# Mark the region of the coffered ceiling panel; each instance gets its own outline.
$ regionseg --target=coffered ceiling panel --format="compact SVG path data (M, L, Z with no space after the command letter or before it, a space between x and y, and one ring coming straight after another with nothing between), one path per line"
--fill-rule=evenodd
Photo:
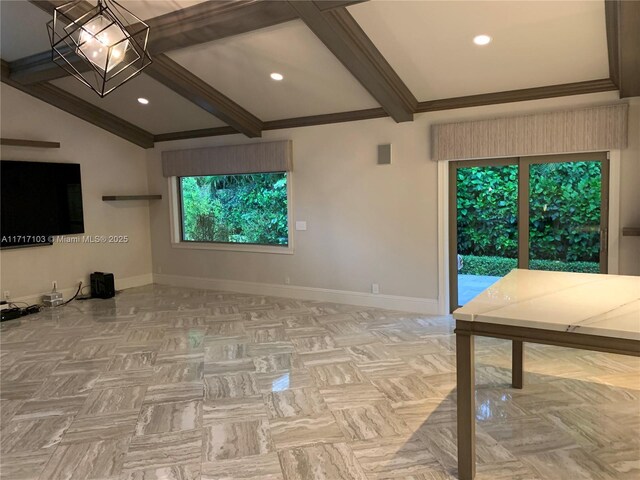
M116 0L135 15L144 20L189 7L207 0ZM96 4L95 0L89 3Z
M355 78L354 74L375 93L383 106L400 91L400 103L408 99L409 118L416 100L424 101L578 82L596 84L593 88L616 88L611 81L587 82L609 78L604 0L505 1L483 0L440 1L370 0L347 8L402 81L385 82L393 76L384 60L377 59L371 64L359 59L376 57L350 17L343 12L329 15L323 20L315 9L299 5L287 15L287 5L261 4L254 0L233 5L234 15L210 17L175 15L184 20L164 29L166 56L156 56L152 77L143 74L102 99L70 76L51 83L153 134L159 134L220 127L226 124L193 103L204 104L249 136L259 135L262 122L367 109L381 110L380 105ZM49 50L46 25L52 16L26 0L0 0L1 59L10 62L20 58ZM145 20L196 5L207 0L119 0L126 8ZM33 89L28 83L56 77L40 58L10 65L10 82L23 82L28 93ZM238 26L254 28L294 18L297 12L354 71L353 76L300 19L237 35ZM217 40L174 50L182 44L175 39L197 31L199 36L190 37L194 42L217 37ZM490 35L493 41L485 46L474 45L473 38L478 34ZM271 80L270 75L276 72L285 77L280 81ZM138 97L149 98L149 105L138 104ZM412 93L404 91L403 81ZM192 102L175 92L191 97Z
M349 7L350 12L414 94L420 101L605 78L609 77L603 1L371 1ZM473 38L480 34L490 35L493 40L489 45L480 47L473 44Z
M146 75L141 74L102 99L72 76L53 81L53 84L129 122L154 134L167 133L177 131L218 127L226 124L207 112ZM142 105L137 100L140 96L149 100L149 105Z
M0 0L0 41L1 57L6 61L12 61L22 57L42 52L50 48L46 24L52 19L52 15L48 14L25 0ZM136 15L144 20L192 6L207 0L119 0L119 3ZM88 3L97 4L94 0Z
M26 1L0 0L0 54L3 60L10 61L47 50L50 46L46 24L52 17Z
M170 57L264 121L295 117L371 108L379 106L369 94L301 21L293 21L272 27L168 53ZM273 81L270 76L275 71L285 76L282 81Z

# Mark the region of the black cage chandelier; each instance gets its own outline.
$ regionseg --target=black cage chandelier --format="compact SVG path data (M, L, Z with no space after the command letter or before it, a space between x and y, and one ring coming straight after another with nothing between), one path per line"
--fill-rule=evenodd
M52 49L52 60L102 97L106 95L140 73L151 61L147 48L149 31L149 26L114 0L99 0L96 6L87 11L86 2L75 0L55 8L53 18L47 25Z

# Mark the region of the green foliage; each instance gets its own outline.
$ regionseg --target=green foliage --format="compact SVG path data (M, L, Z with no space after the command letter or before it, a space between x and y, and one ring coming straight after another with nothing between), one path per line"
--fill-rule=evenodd
M483 256L463 255L463 267L459 272L460 274L471 275L504 276L513 269L517 268L517 260L513 258ZM599 273L599 263L593 262L573 261L569 262L549 260L535 260L530 260L530 270L537 270L592 273Z
M517 266L517 259L501 257L485 256L463 255L463 267L458 274L471 275L504 276Z
M464 255L517 257L517 215L518 171L517 164L500 167L471 167L458 169L457 207L458 217L458 253Z
M532 165L530 171L530 255L532 260L597 261L599 256L600 190L601 175L599 162L564 162ZM518 169L516 165L496 167L470 167L458 169L458 193L457 200L458 218L458 253L462 255L517 257L517 226Z
M183 237L184 241L239 243L246 243L272 245L288 245L287 190L287 173L266 173L262 174L181 177Z
M600 231L601 175L599 162L579 162L575 163L554 163L531 165L530 193L532 200L530 207L530 247L532 259L561 259L569 261L595 261L599 260L600 242Z

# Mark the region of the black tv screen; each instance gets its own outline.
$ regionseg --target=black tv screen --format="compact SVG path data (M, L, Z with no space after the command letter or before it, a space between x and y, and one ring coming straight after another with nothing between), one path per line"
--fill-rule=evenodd
M84 228L80 165L69 163L53 163L1 160L0 165L0 226L1 248L9 248L26 246L51 245L53 236L84 233Z

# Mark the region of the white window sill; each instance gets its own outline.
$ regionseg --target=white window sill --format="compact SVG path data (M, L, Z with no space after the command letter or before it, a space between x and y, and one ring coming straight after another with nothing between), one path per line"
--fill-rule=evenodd
M172 242L172 247L182 249L210 250L260 253L279 254L292 255L294 252L292 245L279 247L278 246L239 244L213 243L183 242Z

